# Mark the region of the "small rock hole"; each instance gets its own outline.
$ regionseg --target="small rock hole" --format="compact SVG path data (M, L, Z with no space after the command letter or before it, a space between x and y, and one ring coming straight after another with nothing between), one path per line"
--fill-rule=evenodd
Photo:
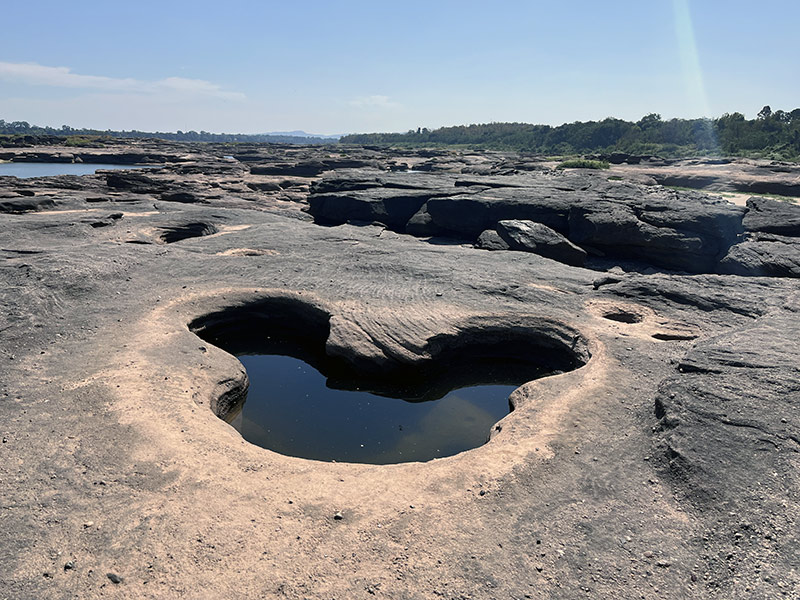
M653 338L660 341L687 341L696 339L698 336L694 334L689 333L667 332L659 332L652 335L652 339Z
M217 228L212 224L201 222L194 222L181 225L167 226L161 228L162 233L160 237L161 241L168 244L194 237L199 237L211 235L217 232Z
M603 314L603 318L614 321L629 324L639 323L643 320L642 316L633 312L620 309L607 312Z

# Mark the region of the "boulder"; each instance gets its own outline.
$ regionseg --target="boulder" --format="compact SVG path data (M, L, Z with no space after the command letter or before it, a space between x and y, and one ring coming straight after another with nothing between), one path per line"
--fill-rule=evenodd
M744 228L748 231L757 232L765 232L795 237L800 237L800 205L775 200L767 198L752 197L747 200L746 206L748 210L743 219Z
M405 229L406 233L419 237L437 236L446 233L434 223L427 211L427 202L408 220Z
M569 239L578 244L591 246L612 257L644 261L662 267L690 272L708 272L713 270L718 260L719 246L713 239L707 241L702 234L652 225L643 220L629 207L617 206L609 208L577 206L570 211L569 228Z
M788 277L800 278L800 239L768 234L761 234L731 247L727 254L721 261L718 269L720 273L749 276Z
M691 272L714 272L717 264L731 245L738 242L743 231L742 219L745 209L692 192L680 192L625 182L609 182L603 177L592 174L570 174L563 176L543 175L527 176L527 185L511 188L495 188L447 197L436 197L428 201L427 209L434 222L449 231L457 231L474 240L483 231L494 228L502 220L525 220L543 224L581 247L590 246L600 254L612 258L643 261L658 267Z
M497 225L497 233L502 240L507 243L511 250L531 252L573 266L583 266L587 255L585 251L549 227L537 222L520 220L502 220Z
M510 248L509 244L503 239L497 231L492 229L493 230L486 230L480 234L475 244L476 248L493 251L498 250L509 250Z

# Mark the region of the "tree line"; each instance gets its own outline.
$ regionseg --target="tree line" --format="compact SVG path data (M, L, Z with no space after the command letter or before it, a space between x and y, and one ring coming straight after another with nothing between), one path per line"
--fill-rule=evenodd
M786 160L800 159L800 108L787 112L765 106L754 119L747 120L742 113L725 114L715 119L662 119L661 115L652 113L635 122L612 118L596 121L567 123L559 126L537 125L522 123L494 123L412 130L405 133L375 133L346 135L339 140L344 144L417 146L456 145L475 148L519 151L558 156L582 154L622 152L630 154L672 156L713 155L747 156Z
M613 118L596 121L566 123L558 126L517 123L494 123L447 127L435 129L420 128L403 133L350 134L338 139L341 144L414 146L451 146L518 151L557 156L621 152L630 154L670 156L715 155L760 157L781 160L800 160L800 107L788 112L764 106L755 119L748 120L742 113L727 113L716 119L663 119L659 114L651 113L634 122ZM77 139L81 137L130 138L152 138L179 141L234 143L238 142L253 143L336 144L335 139L263 134L218 134L201 131L154 132L77 129L65 125L59 128L35 126L23 121L6 122L0 118L0 136L55 136Z
M84 129L78 129L65 125L59 128L36 126L24 121L6 122L0 118L0 135L17 136L49 136L70 137L74 136L91 137L122 138L150 138L179 141L233 143L238 142L309 144L327 144L336 143L336 139L314 137L261 134L217 134L204 131L148 132L133 130L127 131Z

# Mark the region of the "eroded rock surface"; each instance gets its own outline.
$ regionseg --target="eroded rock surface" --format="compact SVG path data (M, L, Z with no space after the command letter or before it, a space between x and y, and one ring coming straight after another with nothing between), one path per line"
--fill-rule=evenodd
M629 160L621 160L615 164L628 163L625 167L613 167L611 172L645 175L662 185L683 187L706 190L714 192L736 192L748 194L772 194L781 196L800 197L800 168L797 164L775 161L745 159L709 158L674 160L657 159L656 157L633 157L633 161Z
M800 455L797 264L793 209L758 201L742 208L703 194L609 179L606 174L551 171L545 161L503 153L136 142L95 149L162 167L145 173L0 180L0 548L0 598L102 598L111 590L126 597L447 598L793 598L800 588ZM487 445L447 459L390 466L314 462L281 455L250 445L219 417L245 392L248 378L239 360L193 332L231 314L239 331L251 331L253 316L300 323L328 355L370 374L457 359L472 348L524 339L569 363L562 373L526 384L511 394L514 411L495 426ZM477 249L513 247L496 229L507 220L529 221L532 231L546 227L587 253L585 269L530 252ZM76 155L70 148L4 149L3 158L46 159ZM81 160L93 162L92 149L81 149Z
M719 262L744 231L742 223L745 209L691 192L679 192L632 183L609 182L603 174L573 172L567 173L545 172L502 177L462 178L452 176L416 179L418 174L393 174L391 179L379 177L367 170L342 177L335 174L312 188L309 210L319 223L339 224L354 220L383 222L392 229L418 235L443 235L475 242L483 231L495 229L501 221L512 220L528 221L545 226L581 248L579 252L626 260L639 260L656 266L691 272L714 272ZM569 264L575 264L575 258L569 258Z

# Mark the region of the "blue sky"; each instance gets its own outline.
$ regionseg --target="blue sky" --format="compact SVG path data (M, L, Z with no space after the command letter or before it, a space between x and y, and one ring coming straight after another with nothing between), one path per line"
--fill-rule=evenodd
M734 0L573 1L569 2L373 1L158 1L38 1L0 4L4 32L0 40L0 118L46 125L147 130L197 130L251 133L300 129L320 133L403 131L414 128L497 121L517 121L555 124L613 116L635 120L652 111L667 118L709 116L738 111L752 118L764 104L789 111L800 106L800 49L797 44L800 3L795 0L757 3Z

